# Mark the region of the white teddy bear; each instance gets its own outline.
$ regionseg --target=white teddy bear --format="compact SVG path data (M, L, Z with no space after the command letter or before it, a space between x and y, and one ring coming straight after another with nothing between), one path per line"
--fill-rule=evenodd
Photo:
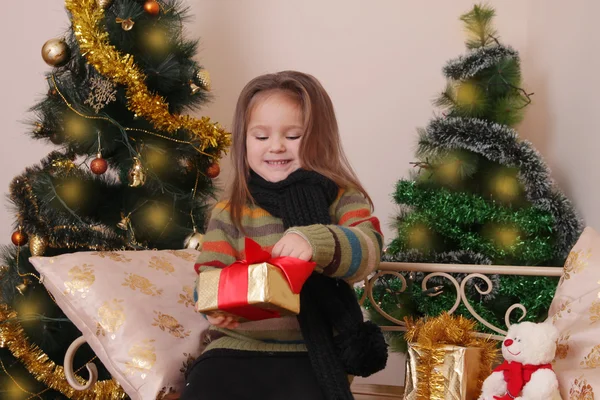
M551 364L555 356L558 333L557 329L550 323L538 323L525 322L511 326L502 345L502 353L505 360L484 382L479 400L560 400L561 398L558 388L558 381Z

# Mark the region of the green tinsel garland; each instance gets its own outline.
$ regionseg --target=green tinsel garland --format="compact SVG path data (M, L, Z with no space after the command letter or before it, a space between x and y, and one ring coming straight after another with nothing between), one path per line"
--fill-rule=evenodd
M415 211L406 215L399 226L398 235L391 247L393 253L408 250L405 246L411 233L411 228L418 225L425 225L443 237L446 242L452 242L455 247L481 253L495 260L502 260L510 264L534 265L539 264L541 260L552 260L554 251L552 233L554 222L552 216L547 212L531 207L516 210L485 199L478 195L462 192L453 192L443 188L431 189L419 187L415 181L401 180L397 185L397 190L394 198L397 203L415 207ZM509 247L501 247L472 227L487 223L513 226L519 230L519 240Z

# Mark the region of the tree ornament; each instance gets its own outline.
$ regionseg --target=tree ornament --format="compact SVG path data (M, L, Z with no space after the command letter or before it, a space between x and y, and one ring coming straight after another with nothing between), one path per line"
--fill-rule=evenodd
M155 16L159 14L160 10L160 5L157 1L153 0L147 0L144 4L144 8L145 12L151 15Z
M209 91L211 90L211 81L209 72L205 70L202 70L198 72L196 76L201 86L204 90Z
M113 1L114 0L97 0L97 3L100 8L105 9L109 8L112 5Z
M31 240L30 238L29 245L30 251L32 256L43 256L47 248L48 244L48 239L42 236L38 235L32 235Z
M191 90L191 94L194 95L198 93L202 88L194 83L190 81L189 85Z
M116 95L117 93L116 84L110 80L100 76L95 76L90 79L88 98L83 102L93 108L96 114L110 103L117 100Z
M121 24L122 29L125 31L129 31L133 28L135 23L131 18L123 19L117 17L116 19L116 23Z
M24 279L22 283L15 286L17 290L23 297L28 289L29 281L30 280L25 279Z
M127 231L129 228L130 224L130 220L129 213L126 217L122 212L121 214L121 220L117 225L118 228L122 230Z
M60 176L65 176L70 174L74 170L78 168L73 161L66 157L61 157L52 161L48 169L51 176L55 177Z
M49 135L49 139L53 144L58 145L62 144L64 141L64 135L60 132L54 132Z
M14 232L11 237L11 239L12 243L16 246L22 246L26 244L28 240L28 235L19 228L19 230Z
M184 242L184 248L189 249L201 250L204 235L194 231L187 237L186 238Z
M217 177L220 173L220 167L218 163L217 162L213 162L206 170L206 174L209 178L213 179Z
M41 51L43 60L49 65L54 67L58 67L63 65L67 62L70 57L70 50L66 43L63 39L53 38L44 43Z
M101 175L105 173L107 171L108 167L108 162L104 159L102 157L101 153L98 153L96 158L90 163L90 168L93 173L97 175Z
M42 124L36 121L34 131L32 131L36 134L41 134L43 132L44 128Z
M128 174L129 184L130 187L136 187L143 186L146 181L146 171L138 157L134 157L134 163Z

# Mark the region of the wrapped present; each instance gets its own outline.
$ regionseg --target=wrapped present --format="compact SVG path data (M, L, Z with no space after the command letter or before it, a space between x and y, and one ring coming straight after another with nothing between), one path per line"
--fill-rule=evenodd
M446 400L475 400L478 396L482 348L447 345L439 345L432 349L415 344L409 344L408 351L404 399L409 400L433 399ZM425 374L430 377L425 388L419 381ZM424 391L419 389L426 389L429 393L428 397L418 395Z
M197 282L197 288L198 300L195 306L199 312L209 315L224 315L233 316L240 321L260 320L298 314L300 310L300 291L304 283L312 273L316 264L290 257L280 257L272 258L269 253L261 249L260 245L246 237L245 244L246 260L238 261L231 265L222 269L207 270L200 273Z
M493 340L476 337L472 333L475 328L475 322L459 316L453 316L446 313L437 317L421 319L415 322L407 318L407 331L405 335L408 345L404 400L474 400L478 398L483 380L488 376L499 351Z

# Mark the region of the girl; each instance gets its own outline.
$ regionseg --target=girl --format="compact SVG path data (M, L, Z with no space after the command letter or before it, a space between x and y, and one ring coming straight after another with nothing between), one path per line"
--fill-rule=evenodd
M200 256L195 266L198 273L211 268L223 268L244 257L243 250L245 236L252 238L275 257L288 256L315 262L318 267L301 290L301 312L299 316L240 323L224 317L207 317L212 326L205 336L207 347L190 370L182 399L232 400L237 399L309 400L318 399L352 399L348 375L367 376L385 367L387 348L379 327L369 322L363 322L362 313L350 283L361 281L379 265L382 242L378 220L371 215L371 200L353 172L342 149L332 102L321 85L313 76L293 71L286 71L254 78L243 90L238 101L233 122L233 142L232 157L236 172L230 199L217 204L211 215Z

